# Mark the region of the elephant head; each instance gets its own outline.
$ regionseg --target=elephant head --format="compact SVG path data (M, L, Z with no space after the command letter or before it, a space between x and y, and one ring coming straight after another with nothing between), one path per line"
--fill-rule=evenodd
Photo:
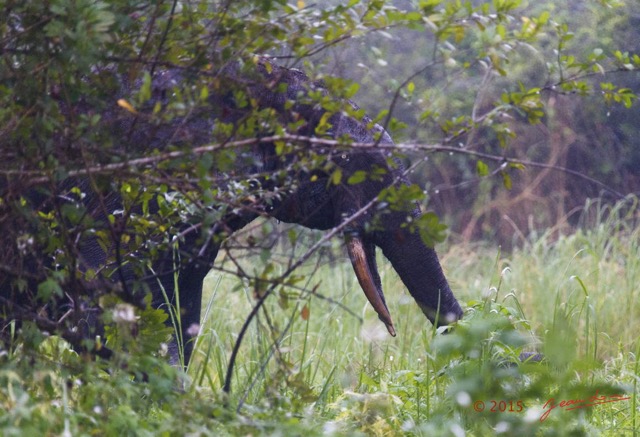
M462 310L447 282L435 251L424 242L418 229L413 225L421 215L418 205L414 203L399 209L397 205L379 209L380 202L376 202L383 191L409 185L399 161L394 159L390 151L393 141L385 130L365 115L360 119L346 115L344 110L331 115L327 134L335 138L349 137L355 143L377 144L384 147L359 148L327 152L327 158L336 169L340 169L341 183L331 184L329 174L299 175L299 187L270 211L270 215L285 222L296 223L312 228L321 229L334 228L368 205L368 209L348 225L344 233L346 247L359 283L372 306L391 335L395 337L395 329L386 304L376 263L375 246L380 247L428 319L438 326L450 323L462 317ZM293 102L292 111L303 116L307 122L304 126L304 134L313 135L318 122L325 112L322 108L300 101L310 90L323 89L321 84L313 83L301 72L271 65L267 68L261 64L262 75L267 78L270 88L259 88L257 92L262 104L284 112L284 101ZM358 182L347 182L356 174L361 175ZM347 105L356 112L359 108L348 100ZM287 91L276 93L271 90L279 88Z

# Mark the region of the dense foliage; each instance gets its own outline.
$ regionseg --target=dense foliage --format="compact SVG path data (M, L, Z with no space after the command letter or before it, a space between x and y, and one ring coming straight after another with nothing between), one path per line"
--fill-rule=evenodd
M373 377L363 364L356 384L345 380L342 390L327 379L314 379L303 352L298 362L289 360L281 346L292 326L276 319L265 309L258 328L268 332L249 355L265 365L241 368L254 376L237 379L244 397L218 398L235 334L201 343L203 359L192 366L186 393L174 390L183 374L165 363L166 313L151 308L143 281L127 289L109 266L81 270L78 247L88 237L115 249L112 262L141 272L157 254L173 250L187 216L190 225L204 229L228 208L245 205L262 192L237 169L247 163L246 145L268 135L281 156L292 162L287 171L254 176L279 181L285 191L296 186L292 173L321 167L337 185L343 176L324 162L318 148L349 147L348 141L321 142L328 118L317 126L318 141L300 141L286 135L304 127L260 108L251 100L246 79L256 67L273 64L302 68L314 79L321 79L333 98L320 94L310 96L329 113L346 111L359 118L364 114L340 100L353 98L401 144L395 150L419 185L410 189L386 192L383 201L398 207L414 200L441 211L464 237L489 236L526 245L530 233L543 226L577 224L572 213L590 195L616 200L638 190L640 161L635 105L639 76L637 4L615 0L571 1L561 5L513 0L384 2L378 1L327 2L326 6L278 1L147 2L132 0L86 0L16 1L1 2L0 35L0 292L0 377L3 435L34 433L200 433L318 430L321 422L300 420L307 410L329 419L323 431L424 432L497 429L536 431L532 421L486 415L480 426L468 418L467 397L540 399L545 389L560 387L572 372L583 371L610 393L621 393L618 384L638 384L627 376L634 342L626 337L620 348L620 378L595 377L600 357L586 339L587 369L558 359L553 370L501 365L528 345L520 333L527 322L518 308L468 294L469 317L455 334L434 342L422 328L417 347L426 352L427 370L398 370L402 384L389 388L384 360L370 362L380 370ZM227 242L228 254L218 269L241 277L234 286L261 297L274 291L274 303L308 321L312 295L337 304L319 291L311 272L295 269L312 246L325 256L336 256L328 240L290 228L282 239L271 224L261 223L249 234ZM160 146L136 137L122 143L120 117L132 114L159 130L210 110L223 122L203 127L203 138L177 138ZM164 69L181 72L186 79L159 100L152 92L152 73ZM569 307L557 304L552 334L571 322L577 304L589 316L596 311L586 300ZM428 243L443 241L443 227L433 213L421 225ZM92 213L117 193L122 209L99 217ZM277 365L257 395L253 389L272 356ZM637 415L636 396L620 423L629 430ZM243 406L251 392L251 410L237 418L227 404ZM106 326L103 334L76 328L96 319ZM589 429L583 415L566 429ZM629 200L621 206L633 218L638 205ZM228 94L243 116L229 115ZM502 376L511 382L492 388L488 382ZM568 346L548 338L552 352ZM637 244L617 256L637 256ZM88 191L96 195L93 205L82 202ZM348 182L356 185L370 175L355 175ZM587 389L576 382L572 397Z

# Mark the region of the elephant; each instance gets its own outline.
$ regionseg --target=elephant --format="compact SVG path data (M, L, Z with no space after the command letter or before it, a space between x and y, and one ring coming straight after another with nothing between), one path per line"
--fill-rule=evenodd
M313 229L328 230L342 225L345 245L357 279L365 295L392 337L396 335L395 326L387 307L376 262L376 247L380 248L427 318L438 327L459 320L464 314L445 277L435 250L426 244L415 224L423 214L415 200L407 205L385 205L382 196L393 189L397 191L410 186L400 162L390 154L394 142L385 129L373 122L352 101L333 96L322 82L313 81L301 70L282 67L263 58L240 67L237 63L211 73L171 67L153 68L149 71L124 74L109 69L94 72L100 83L110 83L116 98L99 110L81 99L71 105L60 103L60 112L68 119L81 114L100 115L95 136L109 138L112 150L141 151L140 157L174 152L177 144L195 148L219 141L221 154L228 153L223 144L241 137L249 124L256 125L247 115L252 111L261 113L261 123L243 135L259 139L235 154L229 168L211 170L227 176L212 179L230 190L229 180L241 181L248 191L232 205L203 208L201 212L215 218L203 219L199 214L176 221L172 241L180 243L178 255L168 246L143 241L126 256L131 260L145 251L156 251L151 267L135 268L125 261L126 239L116 232L118 222L108 227L117 238L107 245L97 232L77 240L77 270L98 272L105 264L113 267L103 283L94 278L91 287L115 287L120 296L140 305L142 292L151 291L154 307L179 298L181 338L189 339L190 327L200 322L203 279L211 269L224 239L262 215ZM82 203L92 221L107 223L126 203L121 192L115 193L107 175L92 177L88 169L47 195L35 196L34 207L56 211L68 203ZM283 153L290 143L259 140L283 129L302 138L327 138L380 145L366 148L334 148L329 143L312 145L301 140ZM0 278L0 300L5 319L32 314L13 304L18 276L4 273L5 279ZM187 110L171 107L170 97L195 91L197 80L204 80L206 91L198 104ZM130 209L140 215L160 213L167 206L153 199L145 206L136 205ZM21 258L32 269L56 269L32 253ZM59 148L74 147L74 140L61 136L54 140ZM184 363L188 363L193 351L193 341L184 343ZM3 181L3 199L15 188L16 181ZM184 159L176 172L182 176L182 168L199 163ZM170 348L173 363L177 363L178 349L173 341ZM312 154L315 161L300 163L300 155ZM173 117L161 118L164 111L176 110ZM91 191L107 190L105 195L85 194ZM139 290L132 285L141 279L144 286ZM168 167L160 172L170 174L174 169ZM16 238L4 244L18 244ZM97 148L94 154L107 153ZM94 169L98 175L105 167ZM139 97L137 106L130 103Z

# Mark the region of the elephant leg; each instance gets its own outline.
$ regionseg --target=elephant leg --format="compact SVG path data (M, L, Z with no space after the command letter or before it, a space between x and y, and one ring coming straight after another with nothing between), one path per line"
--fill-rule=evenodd
M204 262L204 260L196 260L188 263L185 267L181 268L178 274L178 301L180 313L179 321L180 337L180 343L183 349L184 365L186 367L190 361L194 346L196 336L199 330L201 312L202 288L204 279L210 270L218 250L217 246L212 252L211 262ZM172 341L170 345L170 360L173 365L178 364L179 350L177 341Z
M199 233L194 231L184 236L184 240L180 244L180 250L182 261L176 270L174 253L167 253L154 267L155 274L152 279L148 281L153 293L154 306L166 308L170 305L179 310L179 315L174 313L174 317L169 317L167 323L173 327L179 327L179 338L173 338L169 345L170 363L177 366L180 362L181 351L184 359L182 364L186 367L190 360L200 323L203 281L211 269L219 250L221 240L247 225L259 215L255 212L244 210L240 212L228 214L218 223L212 229L209 237L203 239Z
M189 254L189 248L197 244L197 237L186 237L180 244L182 254L187 260L178 267L179 260L174 255L174 251L170 251L153 266L153 274L147 281L152 291L154 307L163 308L169 315L166 324L179 330L172 338L169 344L169 355L171 364L177 365L184 359L182 363L186 367L190 359L193 349L193 341L190 341L190 327L199 324L202 293L202 283L209 270L218 250L218 246L212 246L207 257L197 257Z

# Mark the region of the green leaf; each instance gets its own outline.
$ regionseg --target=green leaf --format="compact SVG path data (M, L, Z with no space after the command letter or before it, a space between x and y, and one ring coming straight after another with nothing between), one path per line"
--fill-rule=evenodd
M486 163L485 164L482 160L478 160L477 162L476 169L479 176L483 177L488 175L489 173L489 168Z
M347 182L349 185L354 185L362 182L366 180L367 178L367 174L365 171L359 170L355 172L349 177L349 178Z
M338 185L341 183L342 179L342 171L340 168L336 168L332 174L331 175L330 180L333 185Z
M511 190L512 188L512 181L510 175L506 172L502 171L501 173L503 180L503 184L507 190Z
M415 86L414 82L409 82L406 87L407 95L407 97L412 96L415 90Z
M141 87L139 91L139 103L143 103L147 101L151 98L151 87L152 81L149 72L145 71L143 78L143 82Z
M409 21L422 21L422 15L420 12L414 11L412 11L405 14L405 19Z
M44 302L49 301L53 296L62 297L64 293L60 285L55 279L49 278L43 282L38 285L38 289L37 294L38 299Z
M409 229L413 231L417 229L423 241L427 246L432 247L438 242L442 242L446 237L447 226L440 222L438 216L432 212L428 212L421 215L416 219L413 219L409 224Z

